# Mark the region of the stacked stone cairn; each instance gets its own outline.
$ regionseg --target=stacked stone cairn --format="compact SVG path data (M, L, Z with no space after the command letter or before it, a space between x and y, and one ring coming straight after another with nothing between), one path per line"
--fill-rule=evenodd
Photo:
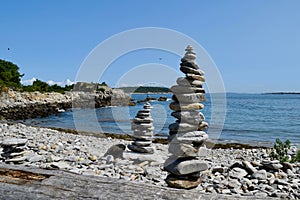
M202 143L209 138L205 131L208 127L208 123L203 120L205 120L204 115L197 110L203 109L204 105L200 103L206 100L205 95L205 91L202 87L205 80L203 76L204 72L200 70L195 60L196 58L196 54L193 50L192 46L187 46L185 55L181 60L180 69L185 75L185 77L181 77L177 79L177 85L172 86L171 89L173 93L172 97L173 101L170 105L170 109L174 111L170 114L177 119L176 122L169 125L169 148L168 150L171 155L164 164L164 168L169 174L166 179L167 184L171 187L188 189L197 187L201 183L200 172L208 169L208 164L199 158L206 155L202 149L206 150Z
M26 144L28 140L27 139L11 138L7 138L2 141L1 146L3 148L2 151L1 156L3 160L7 163L16 163L14 164L22 163L24 162L26 158L24 155L27 149Z
M153 138L153 132L154 128L153 124L153 120L150 113L152 107L151 106L149 102L145 103L142 110L139 110L136 116L132 121L132 126L133 136L134 140L132 144L128 145L128 147L131 151L141 153L146 153L153 154L154 150L153 146L151 146Z

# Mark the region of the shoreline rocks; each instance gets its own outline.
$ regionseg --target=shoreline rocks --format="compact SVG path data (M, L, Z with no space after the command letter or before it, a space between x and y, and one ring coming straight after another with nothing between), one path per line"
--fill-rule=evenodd
M156 100L161 101L167 101L167 97L165 96L161 96Z
M139 183L147 183L161 187L167 187L165 179L169 173L163 170L164 164L168 157L168 149L170 146L157 143L152 144L156 150L152 157L158 157L154 160L148 160L137 157L131 160L125 153L124 158L117 155L124 151L124 147L132 142L130 141L100 137L77 135L58 131L46 128L27 126L19 123L10 125L0 122L0 143L7 139L26 139L26 152L23 156L24 162L13 164L29 167L36 167L46 169L60 169L69 171L77 174L116 178ZM252 199L269 197L299 199L300 179L300 163L280 163L283 166L277 170L271 170L267 165L279 163L278 161L272 161L268 156L272 149L255 148L249 149L238 149L229 148L225 149L208 149L203 159L209 166L207 170L202 171L201 182L197 182L197 173L191 174L188 180L181 179L180 185L195 183L194 191L213 195L222 194L227 194L231 198L252 198ZM246 171L247 174L239 179L233 176L231 178L233 171L242 172ZM176 169L182 171L190 172L186 165L183 165ZM115 149L108 151L113 146L118 146L117 151ZM2 145L0 148L0 156L3 152ZM1 155L0 163L5 161ZM183 150L187 153L193 153L187 150ZM8 143L16 145L21 143ZM181 148L186 148L184 143ZM169 181L173 181L172 176ZM174 180L178 180L176 176Z
M152 97L149 95L147 95L145 99L141 100L138 100L137 103L151 102L152 101L159 100L156 98Z
M54 93L27 92L18 92L10 90L6 93L0 93L0 115L1 119L22 120L31 118L44 117L48 116L52 114L57 114L71 108L96 108L114 105L122 106L131 104L131 99L129 95L125 94L122 90L116 89L112 89L107 91L95 93L85 92L67 92L63 94L52 92Z

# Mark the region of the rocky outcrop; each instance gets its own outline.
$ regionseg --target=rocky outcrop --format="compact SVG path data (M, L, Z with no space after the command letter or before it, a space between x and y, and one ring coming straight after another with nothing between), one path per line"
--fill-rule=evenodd
M106 106L123 106L132 105L130 104L131 100L131 97L127 94L122 91L124 90L116 89L113 89L102 92L93 93L89 92L73 92L71 93L72 105L73 108L98 108Z
M158 101L167 101L167 97L166 96L162 96L158 98Z
M137 103L142 103L152 101L158 100L156 98L152 97L149 95L148 94L146 98L142 100L138 100Z
M6 93L0 93L0 117L6 119L19 120L31 118L41 117L45 117L51 114L57 113L65 110L72 107L72 96L69 94L51 93L29 92L18 92L10 90Z
M100 91L96 93L75 91L77 92L67 92L63 94L52 92L54 93L27 92L18 92L11 90L4 92L0 93L0 118L16 120L21 120L30 118L43 117L65 111L70 108L97 108L107 106L120 106L129 105L131 98L129 95L125 94L122 90L116 89L111 89L105 92Z

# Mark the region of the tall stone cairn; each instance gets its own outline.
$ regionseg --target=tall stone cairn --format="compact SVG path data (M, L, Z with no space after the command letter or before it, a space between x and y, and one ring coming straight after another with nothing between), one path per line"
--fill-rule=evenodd
M203 131L206 131L208 127L208 123L204 121L205 117L199 110L203 109L204 105L200 103L206 100L205 91L202 86L205 81L204 77L204 73L199 67L195 61L196 57L196 54L193 50L192 46L189 45L185 50L186 52L184 56L181 60L180 69L186 76L177 78L177 85L172 86L171 89L173 93L172 97L173 101L170 105L170 109L174 111L170 114L177 119L176 122L169 125L169 153L172 154L164 163L164 169L170 173L165 180L170 187L190 189L198 186L201 183L200 172L208 169L208 164L200 159L200 156L205 156L202 145L204 141L208 139L208 135Z
M131 151L141 153L150 153L150 154L154 153L154 149L153 146L151 146L153 138L153 132L154 128L153 124L153 120L150 113L152 107L151 106L149 102L145 103L143 109L138 111L137 115L136 116L132 121L132 125L131 127L133 131L133 136L134 140L132 144L128 145L128 147Z

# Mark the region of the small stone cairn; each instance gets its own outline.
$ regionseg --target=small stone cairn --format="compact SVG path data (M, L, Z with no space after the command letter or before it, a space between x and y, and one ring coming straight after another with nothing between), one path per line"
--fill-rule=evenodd
M3 160L7 163L16 163L14 164L22 163L24 162L26 158L24 155L26 151L26 144L28 140L27 139L11 138L7 138L2 141L1 146L3 148L2 151L1 156Z
M201 183L200 172L208 169L208 164L205 162L200 160L200 156L206 156L206 147L201 147L204 141L208 139L208 135L204 132L208 127L208 123L203 120L205 120L204 115L197 110L203 109L204 105L200 103L206 100L205 95L205 91L202 87L205 80L203 76L204 72L200 70L195 60L196 58L196 54L193 50L192 46L187 46L185 55L181 60L180 69L185 75L185 77L181 77L177 79L177 85L172 86L171 89L174 95L172 97L173 101L170 105L170 109L174 111L170 114L177 119L176 122L169 125L169 148L168 150L171 155L164 164L164 168L169 174L165 180L170 187L190 189L198 186Z
M128 145L128 147L131 151L141 153L146 153L153 154L155 149L151 146L153 138L153 132L154 128L153 124L153 120L150 113L152 107L151 106L149 102L148 102L146 103L145 103L143 109L138 111L137 115L136 116L132 121L132 126L134 142L132 144Z

